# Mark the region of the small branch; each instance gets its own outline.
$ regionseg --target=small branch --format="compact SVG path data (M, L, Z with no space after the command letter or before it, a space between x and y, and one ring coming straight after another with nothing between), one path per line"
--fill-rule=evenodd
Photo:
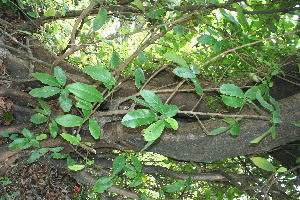
M253 119L268 120L266 121L270 120L270 117L266 116L252 115L229 115L217 113L207 113L201 112L185 111L180 111L177 113L189 115L193 115L210 116L224 118L228 117L239 118Z
M214 57L210 59L201 65L199 68L202 68L211 62L224 55L228 53L233 52L239 49L249 46L265 41L266 41L278 38L278 37L282 37L290 34L294 34L298 32L300 32L300 30L296 30L298 31L290 32L276 36L264 39L250 43L236 47L234 48L221 53Z

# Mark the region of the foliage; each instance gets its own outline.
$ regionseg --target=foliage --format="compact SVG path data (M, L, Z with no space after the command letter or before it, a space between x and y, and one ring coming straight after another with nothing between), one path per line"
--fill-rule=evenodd
M270 96L269 90L273 85L271 77L284 73L279 67L277 55L289 55L296 51L299 41L299 22L293 19L300 13L296 3L292 1L279 2L266 0L264 5L259 1L222 1L214 0L204 1L200 0L178 1L147 1L135 0L125 7L129 10L117 14L113 9L122 9L117 1L96 1L98 6L88 16L84 16L79 27L69 25L75 20L68 20L68 10L86 8L90 1L63 1L62 6L56 1L17 1L17 6L3 0L0 5L4 4L16 10L28 3L34 10L25 14L33 18L44 17L53 21L43 25L39 32L31 35L40 37L46 47L63 56L68 57L68 61L77 66L97 84L91 84L75 81L70 83L67 73L59 66L53 67L53 75L46 73L32 73L33 77L44 85L33 89L28 93L37 99L41 108L35 108L30 121L37 125L47 125L48 129L45 133L36 134L24 128L20 136L3 131L2 136L12 139L9 148L32 149L28 161L33 162L47 154L56 159L65 159L70 170L80 171L86 168L96 169L94 161L89 154L96 153L92 143L85 142L81 130L88 130L95 141L103 140L102 123L95 115L99 108L103 108L122 83L118 77L122 76L133 80L139 93L129 98L134 102L131 108L122 118L121 122L124 126L135 129L142 127L141 133L146 143L143 152L163 135L166 129L178 130L180 126L178 115L181 111L179 106L163 102L158 93L145 88L151 78L145 75L145 71L155 71L169 67L176 78L190 85L198 96L207 100L206 105L212 109L217 102L225 113L250 107L270 121L270 128L249 143L257 144L266 137L276 138L276 128L281 122L279 105L274 98ZM232 199L251 195L234 183L225 185L220 182L199 181L193 175L219 170L223 164L223 173L260 174L260 169L272 172L274 176L281 173L285 174L287 170L274 160L266 155L251 157L239 157L211 163L192 163L182 162L144 152L135 153L123 150L118 152L111 164L111 170L102 170L92 188L92 195L107 192L113 186L121 186L125 188L132 188L143 197L147 196L160 199L170 198L217 199ZM237 115L221 114L227 126L218 127L207 133L211 137L228 132L233 136L241 136L240 123L246 119ZM64 147L41 148L40 141L48 139L48 133L52 138L61 137L77 150L78 146L87 151L86 155L77 152L81 159L76 159L70 155L61 153ZM216 97L206 96L202 81L214 83L219 87L217 91L220 95ZM166 176L145 171L147 167L153 169L164 169L183 172L180 176ZM255 81L251 87L245 87L238 83L241 76L244 82ZM268 177L261 176L251 183L249 187L260 181L269 182ZM267 13L268 10L275 11L286 7L293 9L291 13L283 11ZM299 122L292 120L291 125L299 127ZM287 191L295 196L293 187ZM173 96L181 85L179 84L174 90ZM211 118L215 118L215 113L208 114ZM283 184L290 184L288 177ZM66 20L57 22L56 18ZM151 167L144 163L151 162ZM70 56L68 50L74 51ZM136 102L140 108L135 109ZM53 110L53 104L58 106ZM195 111L192 116L198 116ZM193 12L188 9L193 7ZM225 176L226 180L232 181Z

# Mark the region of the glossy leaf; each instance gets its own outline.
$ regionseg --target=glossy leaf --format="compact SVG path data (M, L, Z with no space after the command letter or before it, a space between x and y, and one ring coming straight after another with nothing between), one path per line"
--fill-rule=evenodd
M46 86L44 86L44 87L32 89L29 93L31 96L39 98L47 98L55 95L59 93L60 91L60 89L56 87Z
M210 132L208 135L217 135L221 133L225 132L231 128L229 127L220 127L218 128L217 128Z
M152 124L147 128L144 131L144 137L146 141L151 141L155 140L159 137L160 137L164 129L165 125L164 120L160 120Z
M196 76L192 70L182 67L176 67L173 71L173 73L180 77L185 78L195 78Z
M75 115L67 114L66 115L62 115L56 118L55 121L60 125L66 127L72 127L81 126L83 122L83 119L80 117Z
M164 118L169 118L174 116L178 113L179 109L176 105L164 105L162 113Z
M93 22L93 32L95 32L101 28L105 23L107 19L107 10L103 8L102 7L99 11L98 15L96 17Z
M220 87L220 91L223 95L224 94L231 96L237 97L244 98L244 94L241 88L238 87L233 84L224 84Z
M104 84L107 88L111 89L114 84L115 86L116 81L115 79L109 71L99 66L87 66L83 68L83 71L92 77L94 79L103 82Z
M32 73L32 76L37 79L43 83L48 85L51 86L60 87L60 85L56 78L46 73Z
M222 100L226 105L236 108L241 107L244 105L244 100L238 97L233 97L222 95L221 94Z
M126 162L125 158L123 157L125 156L121 156L121 155L117 157L116 157L113 162L113 173L116 174L117 174L124 169Z
M255 165L262 169L269 171L276 172L276 169L273 164L272 164L267 160L265 158L259 157L254 157L250 158Z
M164 56L164 58L172 61L182 66L182 67L189 68L189 67L186 62L183 58L173 53L166 53Z
M76 137L72 135L66 133L62 133L60 134L61 136L62 137L69 142L71 143L69 144L75 145L79 145L81 141L79 137Z
M149 105L151 108L158 112L163 113L164 105L159 97L153 92L149 90L141 90L140 93L141 95L144 99Z
M178 122L174 119L172 118L168 118L164 120L170 125L172 129L177 130L178 128Z
M146 125L151 123L157 120L157 114L154 112L150 110L146 109L137 109L139 110L132 111L128 113L124 116L122 120L122 124L128 127L135 128L142 125Z
M66 82L66 77L65 73L60 67L56 66L54 69L54 75L56 79L60 85L61 86L65 86Z
M91 102L100 102L100 104L103 100L102 94L94 87L90 85L85 84L78 82L71 84L66 87L68 90L76 96L86 101Z
M102 177L100 178L99 178L96 182L93 187L93 191L95 192L102 193L107 189L113 185L113 182L112 177Z
M94 137L92 138L99 139L101 135L101 129L98 123L95 119L90 118L89 121L89 130L91 134Z
M135 77L135 84L138 89L140 89L141 85L141 83L144 83L145 81L145 76L143 71L140 67L138 68L137 68L134 75Z

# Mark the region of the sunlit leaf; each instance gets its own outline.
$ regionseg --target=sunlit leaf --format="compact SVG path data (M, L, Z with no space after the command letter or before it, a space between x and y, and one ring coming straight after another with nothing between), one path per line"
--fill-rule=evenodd
M259 157L254 157L250 158L255 165L262 169L269 171L276 172L276 169L273 164L272 164L267 160L265 158Z
M52 17L56 15L56 10L53 8L51 8L49 9L44 12L44 16L47 17Z
M92 77L94 79L103 82L104 84L107 88L111 89L114 84L115 86L116 81L115 79L109 71L99 66L87 66L83 68L83 71Z
M75 145L79 145L81 141L79 138L69 134L65 133L62 133L60 134L61 136L62 137L69 142L71 143L69 144Z
M167 53L164 55L165 59L166 59L170 60L182 66L182 67L189 68L189 67L186 62L183 58L173 53Z
M60 89L56 87L46 86L44 86L44 87L32 89L29 93L31 96L39 98L47 98L55 95L60 92Z
M54 69L54 75L56 79L61 86L65 86L66 82L66 77L65 73L60 67L56 66Z
M169 124L170 124L171 128L175 130L179 129L178 128L178 123L175 119L171 118L168 118L164 120Z
M103 8L102 7L99 11L98 15L96 17L93 22L93 32L95 32L101 28L105 23L107 19L107 10Z
M159 137L160 137L164 129L165 125L164 120L160 120L152 124L147 128L144 131L144 137L146 141L150 141L155 140Z
M79 171L85 168L85 165L71 165L73 166L68 166L69 169L75 171Z
M173 71L173 73L180 77L185 78L195 78L196 76L192 70L182 67L176 67Z
M150 110L146 109L137 109L139 110L132 111L128 113L124 116L122 120L122 124L128 127L135 128L142 125L146 125L151 123L157 120L157 114L154 112Z
M66 88L72 93L76 96L86 101L91 102L100 102L100 104L103 100L102 94L94 87L91 85L84 84L79 82L77 82L75 83L69 84Z

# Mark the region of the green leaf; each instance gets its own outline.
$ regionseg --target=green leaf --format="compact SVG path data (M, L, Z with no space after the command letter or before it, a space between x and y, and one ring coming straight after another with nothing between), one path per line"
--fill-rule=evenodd
M100 104L103 100L102 94L94 87L90 85L85 84L77 82L78 83L74 83L67 86L66 88L72 93L76 96L86 101L91 102L100 102Z
M177 130L178 128L178 123L175 119L171 118L168 118L164 120L169 124L171 124L169 125L173 128L171 129Z
M233 135L239 135L240 133L240 127L238 122L235 122L232 126L230 130L230 133Z
M267 160L265 158L259 157L254 157L250 158L255 165L262 169L269 171L276 172L276 168Z
M144 12L145 12L145 9L141 0L133 0L135 1L131 3L134 4L136 7Z
M117 157L116 157L113 162L113 173L116 174L117 174L124 169L126 162L125 158L123 157L125 156L121 156L121 155Z
M33 117L32 115L30 121L35 124L41 124L47 121L48 119L46 116L40 113L36 113L38 114L34 114Z
M99 11L98 15L96 17L93 22L93 32L95 32L101 28L105 23L107 19L107 10L103 8L102 7Z
M257 86L252 86L251 88L246 91L245 96L247 98L252 101L256 99L256 94L259 89L259 87Z
M148 104L149 104L150 108L158 112L163 113L164 105L159 97L153 92L149 90L141 90L140 93L141 95Z
M51 96L55 95L60 92L60 89L56 87L46 86L44 86L44 87L32 89L29 93L31 96L39 98L47 98Z
M141 83L144 83L145 81L145 76L143 71L140 67L138 68L137 68L134 75L135 77L135 84L138 89L140 89L141 85Z
M283 167L279 167L281 168L278 168L276 172L283 173L281 172L286 172L287 170L287 168Z
M54 138L57 136L58 132L58 125L57 124L53 119L51 123L49 123L49 129L51 137Z
M76 107L86 110L92 110L93 105L89 102L77 97L78 98L76 98L78 102L76 102Z
M47 17L52 17L56 15L56 10L53 8L49 9L48 10L44 12L44 16Z
M144 52L140 51L139 53L138 51L138 60L140 64L141 64L145 63L147 59Z
M66 82L66 77L65 73L60 67L56 66L54 69L54 75L56 79L60 85L61 86L65 86Z
M141 99L134 97L130 97L131 99L135 101L135 102L150 108L150 105L145 101Z
M237 15L237 19L240 24L244 27L247 32L248 30L249 32L250 28L244 13L243 12L243 7L238 5L239 6L236 6Z
M48 85L51 86L60 87L60 85L56 78L46 73L32 73L32 76L37 79L43 83Z
M73 166L68 166L69 169L75 171L79 171L85 168L85 165L71 165Z
M173 27L173 31L178 34L183 34L184 32L184 30L182 26L181 25L177 25Z
M147 142L147 144L142 148L141 152L145 151L145 150L155 142L155 140Z
M93 187L93 191L95 192L102 193L107 189L113 185L113 181L112 178L114 177L103 177L99 178L96 182Z
M203 94L203 90L200 84L199 85L199 80L196 78L194 78L190 80L194 83L194 85L195 89L198 95L202 95Z
M238 87L233 84L224 84L220 87L220 91L223 95L224 94L231 96L237 97L244 98L244 94L241 88Z
M116 81L115 79L109 71L99 66L87 66L83 68L83 71L92 77L94 79L103 82L104 84L107 88L111 89L114 84L115 86Z
M72 100L68 98L66 94L61 93L59 98L59 102L60 106L64 112L69 112L71 110L72 106Z
M231 97L223 95L221 95L222 99L223 102L227 105L235 108L242 107L244 104L244 100L238 97Z
M221 14L227 18L228 20L232 22L239 27L240 27L240 24L236 21L234 17L227 13L226 12L224 9L220 9Z
M60 134L61 136L62 137L69 142L71 143L69 144L75 145L79 145L81 141L80 138L74 136L66 133L62 133Z
M51 108L47 105L45 101L39 99L38 101L43 109L44 110L37 108L34 109L35 111L45 115L50 116L51 114Z
M221 51L222 47L222 43L218 41L217 40L214 44L214 53L219 53L217 52Z
M9 133L11 132L8 131L4 131L1 133L1 137L4 137L8 138L9 137Z
M254 144L258 143L269 134L270 134L270 133L275 131L275 126L273 125L272 127L260 136L256 138L249 142L253 144Z
M173 73L180 77L185 78L195 78L196 76L192 70L182 67L176 67L173 71Z
M37 136L36 139L36 140L40 141L46 139L47 139L47 134L41 134Z
M300 127L300 121L290 121L289 123L297 127Z
M34 139L34 134L29 131L28 129L24 128L22 131L22 135L29 140Z
M136 156L131 156L131 161L135 168L138 172L142 172L141 171L143 167L143 165L142 164Z
M38 159L43 156L48 152L49 152L49 149L47 148L43 148L41 149L33 150L31 155L28 160L29 163L33 163L34 162Z
M51 158L60 159L65 159L68 155L68 154L54 153L53 152L50 156Z
M209 135L217 135L221 133L226 132L229 128L230 130L230 126L228 127L220 127L216 129L215 129L208 134Z
M158 120L158 121L152 124L147 128L144 131L144 137L146 141L150 141L155 140L159 137L160 137L164 129L165 125L164 120Z
M183 181L179 181L175 183L174 184L163 187L162 188L165 192L172 193L173 193L177 192L181 190L181 188L185 186Z
M122 120L122 124L128 127L135 128L142 125L146 125L151 123L157 120L157 114L154 112L150 110L146 109L137 109L139 110L132 111L128 113L124 116Z
M189 67L186 62L183 58L173 53L166 53L165 55L164 53L164 58L172 61L182 66L182 67L189 68Z
M197 38L197 41L202 44L208 45L212 45L215 44L216 40L217 41L213 36L204 34L204 35L201 36Z
M118 53L114 51L111 58L110 63L110 67L114 69L115 68L119 65L119 57Z
M75 160L69 156L67 158L67 165L70 166L75 165Z
M142 182L142 178L143 177L139 176L135 178L134 179L131 183L130 181L129 187L136 187L142 183L143 181Z
M98 123L95 119L90 118L89 121L89 130L93 138L98 139L100 138L101 134L101 129Z
M164 105L162 115L163 113L163 118L169 118L174 116L178 113L179 109L176 105Z
M75 115L67 114L66 115L62 115L56 118L55 121L60 125L66 127L72 127L81 126L83 122L83 119L80 117Z
M27 143L28 145L29 141L27 138L19 138L15 139L12 143L9 144L9 148L11 149L24 148Z
M261 91L258 91L256 94L256 98L264 108L268 109L269 111L274 112L274 110L273 106L269 104L265 101L261 95Z

